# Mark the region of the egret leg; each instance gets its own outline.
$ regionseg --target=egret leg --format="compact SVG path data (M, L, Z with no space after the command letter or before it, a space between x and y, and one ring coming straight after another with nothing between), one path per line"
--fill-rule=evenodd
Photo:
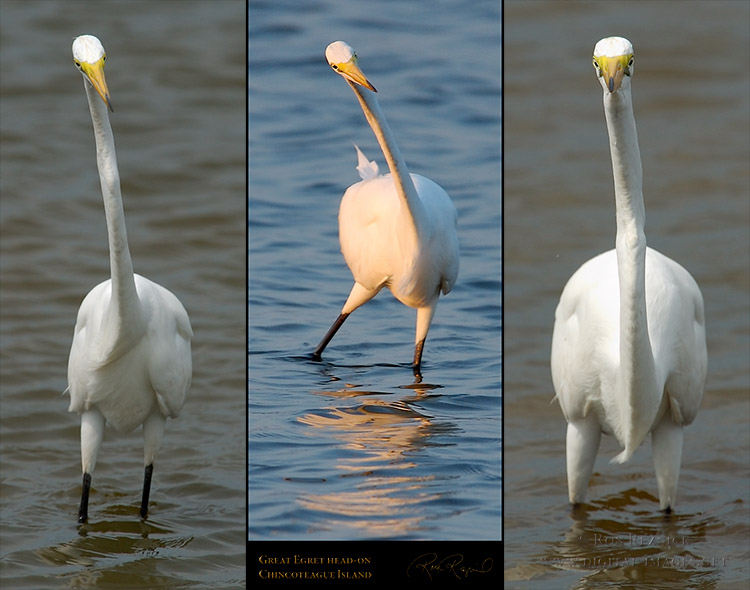
M88 514L88 504L91 479L91 475L88 473L84 473L83 476L81 501L80 503L78 521L80 523L85 523L87 520Z
M103 437L105 421L104 417L98 409L94 408L81 414L81 455L83 476L81 500L79 510L78 522L83 523L87 521L88 515L88 504L91 480L91 475L94 470L99 450Z
M567 429L566 442L566 454L569 500L571 504L579 504L584 501L598 450L601 436L601 427L594 416L591 414L584 419L569 422Z
M312 359L320 362L322 353L328 344L337 332L349 315L349 313L341 313L329 329L328 331L318 345L313 354Z
M426 306L417 309L415 346L415 349L412 368L417 383L421 382L422 378L421 371L421 362L424 345L437 304L437 297L433 302Z
M421 368L421 363L422 353L425 341L425 338L416 343L412 367L416 383L420 383L422 381Z
M157 407L153 411L147 418L143 426L144 448L144 463L145 465L143 491L140 512L140 516L145 519L147 515L149 502L150 490L153 471L153 464L161 442L165 426L166 420Z
M144 474L144 479L142 499L140 511L140 516L144 519L147 517L149 500L151 483L153 471L153 462L145 467Z
M653 460L657 482L660 505L660 509L670 514L675 505L680 469L683 439L683 427L675 424L672 419L671 413L667 411L658 424L651 432Z

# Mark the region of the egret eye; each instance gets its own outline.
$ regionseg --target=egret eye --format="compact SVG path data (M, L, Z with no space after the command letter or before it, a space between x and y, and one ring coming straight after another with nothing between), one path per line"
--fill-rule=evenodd
M634 58L632 57L631 57L628 62L628 64L625 70L625 75L630 76L631 74L631 66L632 68L634 62Z
M332 69L334 70L338 70L338 66L335 64L331 64Z
M80 69L81 65L79 61L75 60L74 59L74 63L76 67Z
M601 75L600 65L596 59L593 60L593 65L597 73L597 75Z

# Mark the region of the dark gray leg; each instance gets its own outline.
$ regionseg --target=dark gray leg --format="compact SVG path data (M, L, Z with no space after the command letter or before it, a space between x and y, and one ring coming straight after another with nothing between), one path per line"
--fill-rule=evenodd
M422 379L421 370L421 359L424 345L425 341L424 339L415 344L415 350L413 362L413 371L415 378L415 383L420 383Z
M91 475L88 473L84 473L83 475L81 500L79 510L78 523L85 523L87 519L88 504L91 480Z
M144 479L142 501L140 511L140 516L145 519L147 515L148 511L149 498L150 492L151 482L153 470L153 463L145 467L144 475Z
M330 341L345 321L349 314L342 313L337 318L319 344L313 353L312 358L316 361L320 361L322 353Z

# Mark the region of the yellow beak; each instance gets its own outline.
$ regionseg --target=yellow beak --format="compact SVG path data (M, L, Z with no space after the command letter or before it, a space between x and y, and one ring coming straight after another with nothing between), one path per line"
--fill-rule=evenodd
M80 66L81 70L96 91L111 111L113 111L104 73L104 57L95 63L80 62Z
M604 79L610 93L614 92L620 88L624 75L628 74L628 66L631 56L629 55L621 55L623 56L611 57L603 56L596 58L601 70L601 75Z
M362 72L357 64L356 56L349 61L344 63L336 64L335 69L343 75L343 77L350 81L365 87L374 92L377 92L374 86L370 83Z

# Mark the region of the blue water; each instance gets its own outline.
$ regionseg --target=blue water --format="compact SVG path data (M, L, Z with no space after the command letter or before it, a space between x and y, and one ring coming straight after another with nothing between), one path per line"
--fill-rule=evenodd
M251 5L249 16L249 535L250 539L499 539L501 532L501 362L500 3L436 2L426 12L422 3L382 2L375 14L372 2L318 2L292 12L284 2ZM353 314L325 351L323 363L312 362L308 356L338 314L353 282L338 247L337 208L346 188L357 181L355 143L385 170L383 156L350 88L328 68L323 55L327 44L341 38L356 49L363 69L378 90L379 101L411 171L430 177L446 189L458 209L461 268L454 290L440 300L423 353L423 383L414 388L411 368L416 314L385 291Z

